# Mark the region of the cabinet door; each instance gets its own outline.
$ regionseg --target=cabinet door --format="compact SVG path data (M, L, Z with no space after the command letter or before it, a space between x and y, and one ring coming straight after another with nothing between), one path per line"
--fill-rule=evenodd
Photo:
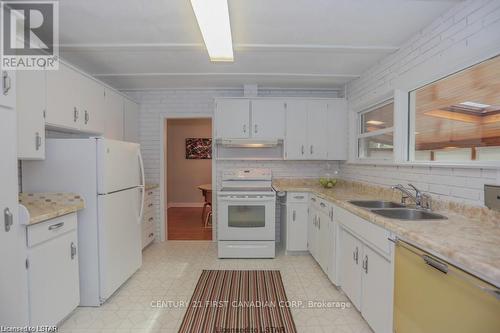
M30 299L30 325L55 325L63 319L75 309L79 303L79 285L78 254L72 254L72 248L77 249L77 234L75 230L58 237L47 241L30 249L29 258L29 277Z
M124 98L124 140L130 142L139 143L139 106L134 102Z
M235 99L230 99L226 100L219 100L216 105L216 134L217 138L233 139L242 138L248 138L250 135L250 104L249 100Z
M321 101L309 101L307 108L308 121L307 122L308 144L306 150L307 158L315 160L323 160L327 158L327 102Z
M308 221L307 240L308 238L307 244L308 242L308 249L311 255L314 257L316 256L316 249L315 251L316 243L316 236L317 232L316 223L316 211L314 210L312 204L309 208Z
M81 78L82 94L83 98L81 102L81 108L83 113L81 117L81 130L86 132L98 134L103 134L105 129L104 102L104 87L96 81L82 75Z
M287 205L287 250L292 251L307 251L308 249L307 245L308 241L307 235L308 233L308 207L307 203L294 203Z
M356 308L360 309L361 299L361 263L363 259L362 256L362 245L358 239L342 228L340 250L341 254L340 279L342 289L349 298Z
M329 267L329 234L330 233L329 228L330 225L329 220L329 216L322 212L318 216L318 231L317 235L318 241L317 240L318 246L318 262L322 268L325 273L328 273Z
M124 120L124 98L117 93L109 89L105 89L105 129L104 136L109 139L123 140Z
M375 333L381 333L392 332L392 304L393 296L392 292L393 274L392 266L390 262L367 246L364 246L363 252L362 275L362 306L361 310L362 314Z
M14 108L16 104L16 71L4 71L0 71L1 75L0 80L0 106L6 108Z
M348 122L348 112L345 100L340 99L328 102L327 117L327 143L328 141L327 151L329 160L347 160L348 144L348 136L347 132Z
M46 74L47 90L47 100L46 123L52 126L70 129L80 129L80 120L83 112L79 108L78 89L75 89L75 82L79 82L78 74L72 69L61 63L58 70L48 70Z
M0 274L0 324L7 326L24 326L28 324L28 301L27 274L25 263L27 256L25 227L18 222L18 181L16 143L16 115L15 110L11 109L0 108L0 148L0 155L2 159L0 165L0 250L2 256ZM11 220L12 224L6 229L6 222L9 226Z
M328 264L328 275L330 279L335 285L339 285L338 276L338 249L337 251L338 245L338 225L333 219L333 212L329 219L329 226L328 249L328 258L327 256Z
M46 73L42 70L22 70L17 73L16 92L17 98L17 103L16 107L18 117L17 121L18 127L18 159L44 159L45 155L45 123L44 114L46 107Z
M306 159L307 139L307 102L297 100L295 101L287 101L286 116L286 128L285 151L285 158L289 160L299 160Z
M274 100L251 100L251 113L252 119L251 136L255 138L270 139L283 139L285 136L285 105L284 101Z

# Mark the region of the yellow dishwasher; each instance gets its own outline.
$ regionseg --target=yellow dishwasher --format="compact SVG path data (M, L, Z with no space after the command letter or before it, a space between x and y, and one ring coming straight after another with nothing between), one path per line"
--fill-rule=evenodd
M394 299L394 333L500 333L500 292L498 288L483 281L401 240L396 240Z

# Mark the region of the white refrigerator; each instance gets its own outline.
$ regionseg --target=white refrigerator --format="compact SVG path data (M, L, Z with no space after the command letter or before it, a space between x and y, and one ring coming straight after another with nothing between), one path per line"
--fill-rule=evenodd
M100 306L142 265L141 236L141 228L144 198L144 169L138 144L99 138L87 138L83 139L46 139L46 159L42 161L26 161L22 163L22 192L74 192L80 194L85 200L86 208L78 212L78 229L81 306Z

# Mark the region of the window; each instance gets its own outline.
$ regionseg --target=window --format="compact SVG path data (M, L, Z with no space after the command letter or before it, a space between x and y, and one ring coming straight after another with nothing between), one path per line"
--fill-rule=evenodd
M410 93L410 142L409 157L410 161L451 161L455 162L474 161L500 161L500 55L418 89Z
M394 112L394 101L390 100L378 106L359 113L358 147L358 158L362 159L385 160L393 160L393 131L394 120L393 116Z

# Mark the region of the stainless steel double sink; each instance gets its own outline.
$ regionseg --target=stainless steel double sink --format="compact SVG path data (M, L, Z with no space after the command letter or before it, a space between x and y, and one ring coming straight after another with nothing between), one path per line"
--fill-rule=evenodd
M370 201L352 200L354 201L348 201L353 205L364 208L369 210L373 213L381 216L393 219L408 220L434 220L447 219L445 216L425 210L421 209L408 208L401 204L388 201L380 201L376 200Z

